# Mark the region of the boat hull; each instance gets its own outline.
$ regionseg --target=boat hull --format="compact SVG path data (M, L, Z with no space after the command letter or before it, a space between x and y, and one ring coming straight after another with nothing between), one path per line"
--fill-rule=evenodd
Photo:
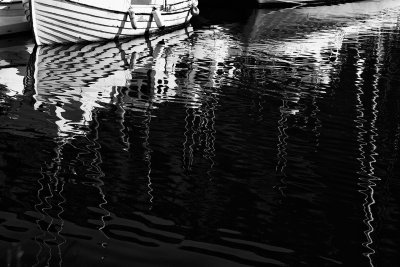
M311 0L257 0L258 3L261 4L279 3L286 3L284 2L293 3L299 3L308 2Z
M288 6L292 6L308 3L313 0L257 0L258 5L261 6L281 6L283 7Z
M25 16L21 1L5 1L0 3L0 36L3 35L11 34L29 31L29 24L26 19Z
M105 3L97 4L92 0L30 0L30 12L36 43L39 45L49 45L63 43L71 43L99 41L140 36L161 31L169 28L173 28L187 24L192 16L192 8L197 5L191 0L169 0L167 8L157 2L165 3L164 1L154 0L140 0L150 4L130 5L130 1L120 0L113 0L113 7ZM132 22L128 11L130 7L135 13L135 23ZM153 12L157 10L157 15Z

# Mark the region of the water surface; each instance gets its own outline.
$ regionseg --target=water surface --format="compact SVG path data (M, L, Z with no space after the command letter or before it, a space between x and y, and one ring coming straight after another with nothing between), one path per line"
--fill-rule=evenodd
M201 26L191 27L152 38L35 48L30 37L1 39L0 45L0 266L374 266L399 266L399 176L400 100L399 96L400 4L393 0L367 1L338 5L308 6L276 10L267 9L253 10L238 17L203 14Z

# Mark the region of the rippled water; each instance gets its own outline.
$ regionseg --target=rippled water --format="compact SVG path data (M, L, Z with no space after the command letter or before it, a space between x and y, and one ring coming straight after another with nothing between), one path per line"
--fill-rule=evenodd
M1 39L0 47L0 266L336 266L399 266L400 229L399 198L400 78L400 4L395 0L382 0L323 6L309 6L278 10L261 9L242 14L240 18L224 15L217 19L215 10L202 12L201 25L150 38L56 47L33 47L31 39Z

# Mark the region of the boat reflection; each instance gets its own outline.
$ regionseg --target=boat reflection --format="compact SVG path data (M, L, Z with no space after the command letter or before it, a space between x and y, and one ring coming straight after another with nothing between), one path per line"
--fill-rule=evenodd
M36 47L29 65L33 76L26 79L33 82L25 89L25 94L32 94L34 101L34 110L50 115L57 128L57 134L54 138L55 147L53 159L44 165L41 171L42 177L38 180L39 186L35 211L29 215L35 217L40 232L34 237L39 249L36 255L36 265L47 264L62 264L68 238L85 236L96 237L96 242L105 248L109 239L109 235L114 236L109 229L113 225L110 212L107 208L108 201L104 189L105 172L102 170L103 156L101 152L102 146L99 140L99 125L98 116L99 110L113 106L118 108L121 139L125 145L125 150L129 151L130 145L124 118L126 109L138 110L144 114L144 158L147 165L148 193L152 203L151 188L151 160L149 144L149 126L153 104L162 102L164 98L168 98L169 94L161 94L157 97L156 87L157 81L162 80L169 86L176 86L175 80L169 77L168 71L178 63L179 58L172 51L180 42L189 37L191 29L185 29L162 36L127 41L52 47ZM98 192L99 198L86 199L83 210L88 209L94 214L88 223L80 222L81 226L73 226L71 222L78 223L67 215L63 207L72 205L70 196L71 184L81 183L89 185ZM96 233L93 228L97 229L101 235Z
M173 222L138 212L133 212L129 202L126 208L118 207L118 198L123 198L126 190L133 187L138 203L151 210L154 201L159 197L153 187L152 174L151 121L156 110L166 103L175 103L183 106L186 113L182 122L185 126L183 148L184 168L189 171L193 165L195 149L205 146L204 157L209 161L212 169L214 152L215 132L215 112L218 101L218 89L220 85L219 64L226 56L222 42L219 50L215 49L213 54L208 53L218 46L218 39L213 43L198 43L190 28L161 36L127 41L52 47L35 47L28 68L25 87L21 94L22 98L33 103L33 110L20 115L26 118L45 117L50 124L36 125L53 139L52 158L42 163L34 210L25 213L38 226L32 237L36 244L35 266L67 264L73 260L75 251L93 252L101 258L106 248L114 254L127 246L138 249L140 255L128 253L126 258L155 254L155 246L179 255L192 255L192 250L202 246L205 252L195 257L206 258L211 244L184 240L185 231L175 226ZM114 152L120 148L121 156L117 156L119 165L123 165L114 176L116 182L110 181L111 174L104 171L104 165L110 163L104 150L111 145ZM101 129L113 125L118 136L104 136ZM271 260L258 257L255 262L268 262ZM159 258L171 260L171 256L164 255ZM217 250L223 251L227 248L215 246ZM235 252L228 252L224 257L228 258ZM103 122L108 115L114 118ZM131 180L132 175L137 178L137 182ZM122 261L113 257L112 261ZM111 239L113 246L108 245ZM111 182L113 187L107 187Z
M5 228L0 228L0 238L9 242L28 240L21 248L35 260L30 265L72 265L77 255L91 255L80 257L81 265L90 266L97 262L107 266L119 266L142 260L161 267L166 261L177 267L208 261L223 266L234 266L236 262L253 266L292 265L304 259L304 264L317 265L345 261L347 255L335 252L339 245L348 244L349 232L360 247L349 249L357 260L368 260L373 264L376 256L377 212L381 169L378 155L381 151L382 109L385 93L380 89L387 69L395 68L395 58L389 68L386 57L391 36L385 34L399 28L396 12L384 9L373 15L347 19L343 24L331 16L323 16L323 9L314 7L276 12L257 10L242 32L221 26L194 31L190 28L151 38L65 46L35 48L26 71L25 88L3 93L1 131L10 141L8 147L0 152L11 162L19 162L12 153L26 148L30 184L21 186L7 168L4 196L12 204L0 212L1 219L5 218ZM33 191L24 207L20 207L12 200L23 196L8 189L11 185L20 190ZM341 229L343 210L354 220ZM13 223L28 231L16 233ZM254 25L273 25L250 31ZM302 216L293 221L293 209ZM398 73L393 69L391 80ZM19 253L19 246L10 249Z
M36 256L36 265L72 262L75 251L103 257L106 253L115 255L127 249L138 252L125 254L125 259L109 258L116 265L124 260L162 253L156 263L166 260L181 264L194 258L201 260L211 257L220 264L234 266L234 260L238 258L249 265L260 264L283 264L279 260L271 258L267 253L292 253L291 250L255 242L241 245L241 237L221 232L221 236L226 237L221 244L215 244L206 239L191 239L186 227L191 227L191 219L179 215L171 221L171 215L159 210L152 215L152 207L174 205L173 212L181 212L175 205L184 208L185 198L195 199L203 195L193 197L186 186L194 186L185 179L201 164L207 179L195 183L212 183L215 152L216 128L216 114L224 78L234 79L233 68L229 69L226 76L224 61L238 51L226 48L218 30L204 30L192 34L190 28L167 35L144 39L93 44L80 44L71 46L37 47L32 56L29 69L33 76L30 85L25 88L24 95L32 98L34 113L48 117L57 130L49 132L54 141L53 157L42 166L35 210L28 213L36 221L39 231L34 238L38 248ZM181 181L155 182L153 169L156 164L160 180L160 168L162 164L176 172L183 171ZM173 111L171 115L177 119L176 125L166 125L163 131L151 129L155 119L160 127L168 105L173 105L183 113ZM176 141L179 155L174 154L169 146ZM252 248L260 252L253 253Z
M151 102L160 103L175 93L170 90L166 90L166 94L158 94L153 90L161 79L172 88L178 86L172 76L168 73L179 59L174 53L164 53L164 48L172 49L188 36L190 29L180 31L146 39L139 38L128 41L118 41L105 43L85 44L78 44L70 46L42 47L37 47L31 63L34 67L34 89L35 109L55 114L58 119L56 123L59 129L59 135L71 135L84 133L83 127L93 120L92 114L95 109L103 107L107 104L114 104L122 101L124 106L132 106L136 109L142 109L151 108Z
M34 47L34 46L30 39L22 38L11 38L3 37L0 41L0 85L2 88L2 93L10 97L17 95L22 95L24 90L24 78L26 75L26 65Z
M364 256L370 266L375 266L377 245L376 236L378 209L382 204L378 202L376 195L381 178L377 173L377 160L380 148L377 143L379 139L377 123L381 118L382 88L387 91L385 79L385 58L393 41L390 33L399 29L398 1L388 0L384 1L368 1L340 5L298 8L279 12L272 12L264 10L256 10L245 29L249 30L244 35L246 46L245 56L241 67L244 74L250 76L249 80L257 81L252 85L260 87L266 83L273 84L274 78L286 87L282 92L281 118L278 128L279 133L278 158L277 168L282 174L280 191L287 186L287 178L284 172L285 166L292 164L286 159L291 156L287 147L294 142L286 132L296 128L302 129L303 125L298 120L314 121L314 131L317 151L319 144L321 121L318 117L320 111L318 107L322 97L326 98L338 92L331 89L341 78L338 76L354 77L355 81L348 84L346 90L352 90L351 97L356 99L355 108L357 115L353 120L357 131L357 141L359 153L357 160L360 166L357 174L359 190L363 197L362 209L364 214L363 222L365 239L362 243ZM354 69L347 69L345 74L341 68L354 59ZM286 105L290 102L294 103L294 108L288 110ZM316 107L308 112L301 107ZM290 115L297 118L291 119L298 122L290 124ZM260 54L260 47L264 47L265 54ZM303 158L302 163L305 164L307 158ZM348 51L356 51L354 55ZM264 63L258 58L264 58Z
M399 4L392 0L376 1L370 0L365 2L325 6L308 7L280 10L282 11L255 10L248 22L244 27L244 41L246 45L245 55L248 62L243 66L255 71L272 73L273 77L279 78L283 81L291 78L301 83L302 89L306 89L307 84L313 85L317 84L326 86L330 84L334 72L341 65L339 53L345 39L350 40L358 34L373 32L383 27L389 28L394 27L397 23L396 11L392 11ZM268 61L251 64L254 58L268 58ZM265 54L260 56L260 48L264 48Z

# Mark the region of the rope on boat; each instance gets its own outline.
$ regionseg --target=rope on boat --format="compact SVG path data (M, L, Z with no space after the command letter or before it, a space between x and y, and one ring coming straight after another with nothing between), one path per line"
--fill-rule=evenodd
M165 23L162 17L161 12L160 10L155 7L153 7L152 14L152 16L154 19L158 28L163 28L165 27ZM128 12L132 28L136 30L138 25L137 18L137 17L134 10L133 5L131 5L128 10ZM192 0L191 2L190 9L190 13L194 16L198 16L200 12L198 7L198 0ZM167 0L165 0L163 8L167 11Z

